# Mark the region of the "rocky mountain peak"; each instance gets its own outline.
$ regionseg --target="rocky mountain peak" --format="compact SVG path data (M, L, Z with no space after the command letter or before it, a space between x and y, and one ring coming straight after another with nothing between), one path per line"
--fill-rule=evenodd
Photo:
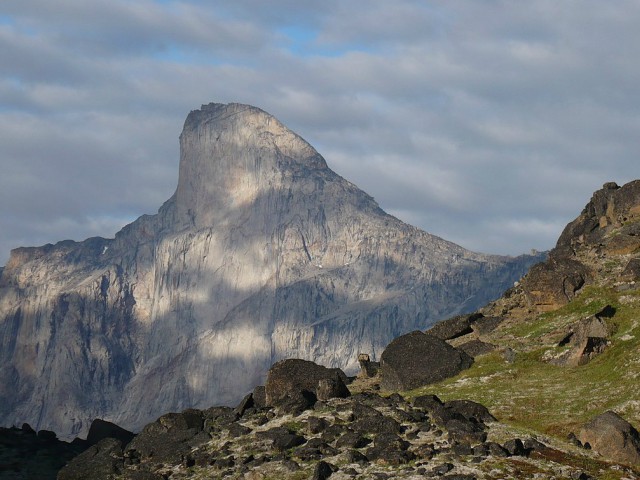
M190 113L182 131L178 186L174 195L153 215L144 215L117 233L114 240L97 238L15 250L0 280L0 424L29 422L37 428L52 429L66 439L85 432L94 417L106 418L134 431L164 411L234 403L263 380L270 365L283 358L294 357L354 371L360 351L370 353L374 361L391 338L418 328L423 329L442 318L476 308L497 297L541 257L503 257L475 253L406 224L382 211L371 197L329 169L321 156L304 140L259 108L237 104L208 104Z
M296 180L304 178L305 182L314 181L323 182L322 176L330 174L325 161L320 154L304 140L266 112L252 106L232 103L227 105L211 103L191 112L186 119L180 139L181 152L176 202L178 218L183 221L187 220L194 226L213 226L240 211L245 212L251 209L254 204L296 188ZM274 202L269 206L272 211L282 205Z

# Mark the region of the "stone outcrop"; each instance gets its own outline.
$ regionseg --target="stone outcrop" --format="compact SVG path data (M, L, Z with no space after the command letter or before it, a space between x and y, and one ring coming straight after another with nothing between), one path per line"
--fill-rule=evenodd
M472 314L458 315L438 322L426 331L431 335L443 340L451 340L473 332L474 331L472 325L484 315L477 313Z
M605 256L618 256L633 255L640 251L640 231L638 224L640 217L640 180L635 180L621 187L612 182L605 184L602 189L596 191L579 216L565 227L555 247L549 254L548 260L533 267L524 279L520 287L526 296L528 304L538 311L552 311L571 301L582 288L593 282L596 277L601 276L602 260ZM635 261L631 258L628 271L621 272L621 278L633 281L636 274L634 268Z
M365 378L370 378L375 377L378 373L380 367L379 362L372 361L369 355L361 352L358 356L358 362L360 366L360 370L359 375Z
M91 424L86 440L89 445L94 445L106 438L115 438L125 445L129 443L136 436L131 432L115 424L99 419L95 419Z
M613 461L631 465L640 465L640 435L634 427L616 413L611 411L607 411L588 422L581 429L578 438L583 445L589 444L592 449L604 457Z
M401 334L478 307L497 297L538 259L526 256L513 258L477 254L405 224L382 211L372 198L329 169L320 153L270 115L251 106L210 104L190 113L180 137L181 148L178 185L175 194L153 215L144 215L117 233L114 239L96 238L14 250L0 277L0 424L31 422L35 427L55 430L63 439L85 434L93 418L102 418L135 431L163 412L220 403L235 404L257 384L263 384L269 365L282 358L298 357L354 372L357 353L367 351L375 362L386 343Z
M290 413L300 413L304 410L311 407L318 400L325 400L336 397L344 398L350 395L345 383L347 378L343 371L337 368L330 369L312 362L299 359L285 359L273 365L268 372L265 386L266 400L267 405L277 407Z
M440 338L418 331L414 331L394 339L385 349L381 356L380 367L381 387L386 390L408 390L439 381L452 376L471 366L473 360L470 356L450 345Z
M615 308L608 306L601 311L587 318L582 319L574 324L570 326L568 333L563 337L558 346L569 346L568 350L560 356L554 359L552 363L560 365L575 366L579 366L588 363L591 359L600 354L605 350L608 345L611 332L611 327L606 323L606 318L612 317L615 313Z

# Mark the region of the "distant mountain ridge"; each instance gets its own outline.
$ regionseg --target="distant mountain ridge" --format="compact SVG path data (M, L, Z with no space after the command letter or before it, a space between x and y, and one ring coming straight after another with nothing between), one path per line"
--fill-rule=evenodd
M40 247L15 249L0 276L0 425L27 422L37 429L54 429L63 439L85 433L93 418L106 418L134 431L166 411L224 403L231 404L260 382L271 364L284 357L306 358L325 365L354 369L358 352L365 351L376 357L390 340L407 331L424 328L455 313L474 310L498 296L543 256L504 257L474 253L406 224L382 211L372 198L328 168L323 158L305 141L261 109L241 104L209 104L188 114L180 140L181 149L178 188L156 215L145 215L121 230L113 239L93 238L80 242L66 241Z

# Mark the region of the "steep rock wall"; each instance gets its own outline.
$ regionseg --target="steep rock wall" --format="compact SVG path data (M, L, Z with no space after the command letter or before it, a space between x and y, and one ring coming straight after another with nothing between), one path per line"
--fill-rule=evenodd
M416 328L424 329L441 318L464 311L471 311L497 297L540 258L525 256L514 258L477 254L408 225L383 212L372 198L329 169L321 156L308 143L265 112L251 106L209 104L189 114L180 138L181 156L177 191L153 216L142 216L111 239L99 238L14 250L0 278L0 424L28 422L38 428L52 429L67 438L86 432L92 418L101 417L135 430L165 411L235 402L258 383L262 383L271 363L286 357L301 357L329 366L355 369L357 352L369 352L375 358L392 338Z

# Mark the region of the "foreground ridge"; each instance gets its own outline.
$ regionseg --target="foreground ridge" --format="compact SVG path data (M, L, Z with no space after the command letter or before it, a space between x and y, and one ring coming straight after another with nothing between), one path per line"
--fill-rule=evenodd
M640 479L633 468L607 462L597 458L595 453L543 435L530 433L501 423L481 404L467 400L441 401L436 395L420 395L409 401L398 393L382 396L376 390L376 380L359 378L350 385L352 392L323 396L320 391L298 390L309 379L303 373L319 372L322 367L307 362L294 367L295 374L278 378L277 382L290 397L274 406L265 405L264 387L258 387L235 408L217 407L166 414L144 428L128 445L108 437L77 457L59 472L58 480L102 479L121 478L177 479L181 478L278 479L392 479L443 478L463 480L541 478L593 479L604 472L620 475L612 478ZM317 399L306 406L292 400L305 391ZM326 378L339 378L339 374L325 369Z

